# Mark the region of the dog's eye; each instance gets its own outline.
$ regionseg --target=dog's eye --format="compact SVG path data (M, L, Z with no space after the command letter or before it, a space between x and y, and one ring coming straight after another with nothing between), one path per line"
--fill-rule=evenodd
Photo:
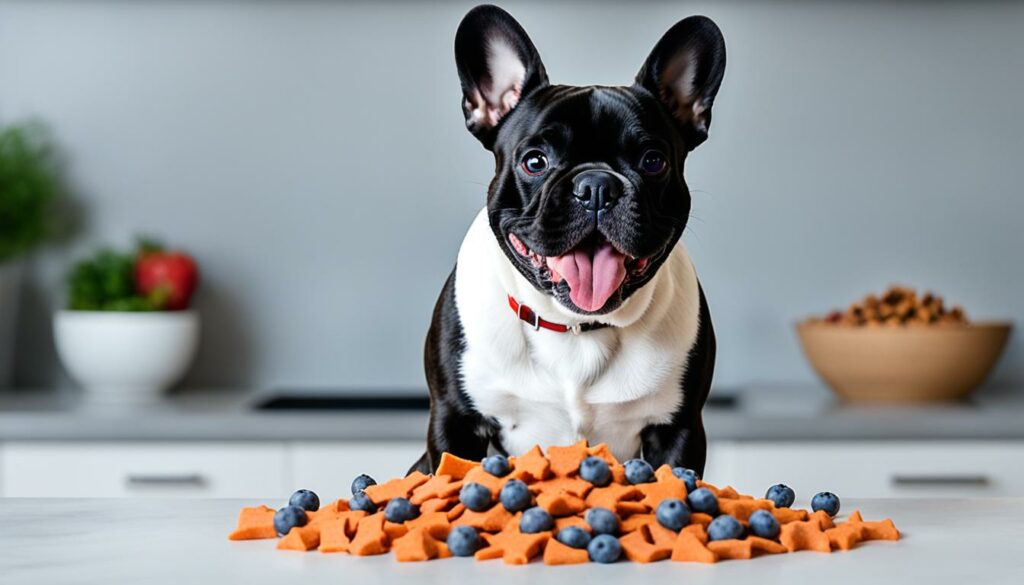
M536 176L541 174L548 168L548 161L546 156L540 150L533 150L526 153L522 161L521 166L526 173L531 176Z
M641 159L640 166L644 173L651 175L656 175L660 174L667 168L668 164L664 155L655 150L647 150Z

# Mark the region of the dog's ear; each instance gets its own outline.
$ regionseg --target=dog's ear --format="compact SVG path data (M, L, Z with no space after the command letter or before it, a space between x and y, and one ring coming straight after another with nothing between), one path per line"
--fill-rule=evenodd
M472 9L462 20L455 37L455 56L463 93L463 107L467 128L489 149L493 147L496 126L529 93L548 84L547 75L536 48L519 23L506 12L496 6L482 5Z
M677 121L687 146L691 150L700 144L707 138L713 103L723 78L726 61L726 52L724 38L718 26L709 18L702 16L693 16L676 23L658 42L637 75L635 84L648 90L660 99Z

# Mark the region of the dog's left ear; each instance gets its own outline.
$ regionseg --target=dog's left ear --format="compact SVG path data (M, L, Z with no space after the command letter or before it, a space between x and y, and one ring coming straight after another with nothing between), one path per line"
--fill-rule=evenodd
M496 126L520 101L537 88L548 85L547 75L537 50L524 30L514 18L502 9L491 5L482 5L474 8L464 17L456 33L455 42L456 63L463 91L463 107L467 128L489 149L493 147Z
M713 103L723 78L726 61L726 52L724 38L718 26L709 18L702 16L692 16L677 23L658 42L637 75L635 83L651 92L660 99L677 121L688 149L691 150L707 139Z

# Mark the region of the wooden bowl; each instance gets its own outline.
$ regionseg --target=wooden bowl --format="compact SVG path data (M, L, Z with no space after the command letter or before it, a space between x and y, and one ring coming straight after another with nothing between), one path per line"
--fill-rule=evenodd
M1011 330L1011 324L998 322L960 325L916 325L896 327L855 327L813 322L797 324L797 330L803 351L818 374L841 398L854 401L900 402L942 401L962 399L979 385L996 363L1004 348Z

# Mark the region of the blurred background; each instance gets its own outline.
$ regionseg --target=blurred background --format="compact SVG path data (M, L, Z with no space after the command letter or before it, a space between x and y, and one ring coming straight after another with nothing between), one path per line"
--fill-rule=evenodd
M483 204L494 161L464 129L452 47L454 31L471 2L63 1L0 2L0 126L40 120L58 156L60 230L30 249L1 261L9 286L0 288L1 361L10 361L0 396L0 495L276 495L303 486L335 493L360 471L396 476L420 454L425 427L422 345L432 308L469 223ZM685 238L709 300L720 347L707 425L712 445L708 479L754 492L778 481L859 495L1024 494L1024 476L1013 475L1011 461L1024 462L1024 355L1019 339L963 342L970 348L994 342L994 355L980 356L985 382L967 402L888 405L834 399L802 350L794 325L897 283L935 291L976 321L1024 319L1023 198L1024 104L1024 4L1017 2L737 2L502 2L530 33L555 84L628 84L659 37L680 18L699 13L715 19L727 37L728 65L708 141L689 157L686 176L695 198ZM70 304L68 272L104 247L133 255L136 236L154 237L194 261L202 278L187 312L124 337L111 330L138 324L92 323L59 312ZM81 386L129 392L145 368L163 369L178 391L144 404L97 407L82 398ZM76 469L92 469L96 484L51 481ZM926 343L909 361L961 354ZM148 350L175 363L132 353L143 338L159 345ZM840 347L854 375L868 365ZM814 476L798 477L810 458L821 463ZM769 479L769 461L793 463ZM852 477L866 465L877 467L877 477ZM829 474L838 485L816 485Z

